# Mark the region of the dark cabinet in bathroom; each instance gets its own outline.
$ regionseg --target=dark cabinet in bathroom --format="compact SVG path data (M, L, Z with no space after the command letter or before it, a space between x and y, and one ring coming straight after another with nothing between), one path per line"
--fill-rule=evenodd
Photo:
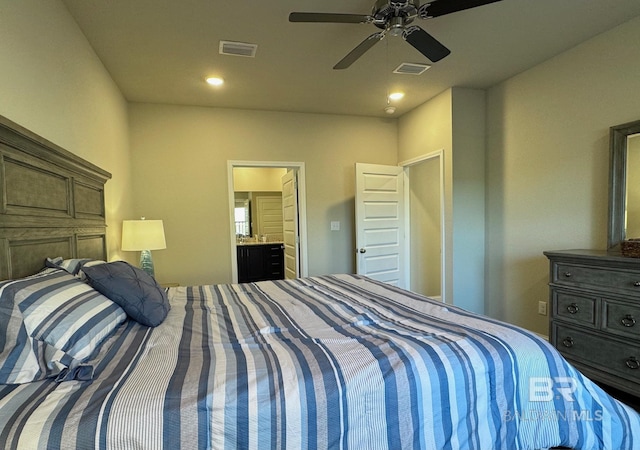
M282 243L251 243L253 244L237 245L237 252L238 274L238 282L240 283L270 280L284 279L284 252Z

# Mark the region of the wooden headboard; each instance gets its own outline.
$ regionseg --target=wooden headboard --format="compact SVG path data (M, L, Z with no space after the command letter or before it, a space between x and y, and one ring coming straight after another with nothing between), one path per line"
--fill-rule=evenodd
M0 116L0 280L18 278L35 273L43 267L45 258L60 256L67 258L83 257L106 260L106 229L104 195L104 186L111 174Z

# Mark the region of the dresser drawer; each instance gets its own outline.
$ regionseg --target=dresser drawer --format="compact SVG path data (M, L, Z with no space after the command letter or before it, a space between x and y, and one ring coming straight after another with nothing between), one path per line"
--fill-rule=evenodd
M557 263L555 269L552 273L554 283L567 286L580 287L591 286L603 289L621 290L640 295L640 271L617 270L598 267L583 266L563 263Z
M636 306L614 300L603 298L603 330L624 336L640 339L640 305Z
M552 294L553 316L564 320L573 322L592 327L597 327L597 301L596 297L581 295L577 295L571 292L556 289L552 289Z
M609 336L593 334L560 324L554 323L552 327L552 344L566 357L596 368L601 371L610 373L634 382L640 382L640 345L614 340Z

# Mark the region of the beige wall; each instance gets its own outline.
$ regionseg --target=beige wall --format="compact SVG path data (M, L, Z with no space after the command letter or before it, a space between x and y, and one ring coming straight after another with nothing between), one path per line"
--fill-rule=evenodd
M441 296L441 250L441 178L440 174L441 158L436 156L411 166L409 170L409 195L411 243L410 250L411 290L428 296Z
M128 142L127 106L125 101L102 64L65 8L59 0L22 0L18 1L0 0L0 114L43 137L112 173L113 177L106 186L109 258L119 258L121 220L131 212L130 160Z
M267 192L265 191L282 192L282 178L287 172L287 168L267 168L245 167L234 167L233 171L234 191L240 192L259 191Z
M398 160L402 162L409 161L442 150L443 154L444 171L445 249L443 273L445 273L444 291L444 300L452 302L451 294L453 290L452 265L452 200L451 178L452 170L451 164L452 138L452 89L450 89L404 115L398 121Z
M309 271L311 275L354 271L354 162L395 164L397 155L397 136L395 122L388 120L346 116L250 111L208 108L131 104L130 110L132 157L134 172L135 213L153 219L164 219L168 249L154 252L157 278L162 281L174 281L183 284L221 283L231 281L230 228L227 185L227 160L304 162L306 171ZM330 221L341 221L341 231L330 232Z
M444 161L444 232L445 238L444 261L444 290L442 294L445 301L482 314L485 308L484 289L484 245L485 223L484 209L485 181L484 159L485 155L485 92L481 90L460 88L452 88L400 118L398 122L399 144L399 161L404 162L442 150Z
M548 263L542 251L575 248L606 249L607 231L609 126L640 119L640 60L638 53L640 38L640 18L637 18L494 87L488 93L487 211L487 260L486 293L487 313L544 334L548 334L548 317L537 315L537 302L548 300Z
M453 210L452 215L452 256L453 298L455 304L478 313L485 313L485 298L484 294L485 274L485 187L486 107L485 90L454 88L452 100L453 121L452 134L453 150L451 155L452 177L451 182Z

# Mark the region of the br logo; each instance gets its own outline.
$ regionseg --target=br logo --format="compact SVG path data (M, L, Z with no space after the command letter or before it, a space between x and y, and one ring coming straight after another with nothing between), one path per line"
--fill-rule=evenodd
M574 401L572 393L573 394L577 388L577 384L574 378L568 377L532 377L529 381L529 401L539 401L544 402L553 400L555 396L557 398L562 397L565 401L570 402Z

